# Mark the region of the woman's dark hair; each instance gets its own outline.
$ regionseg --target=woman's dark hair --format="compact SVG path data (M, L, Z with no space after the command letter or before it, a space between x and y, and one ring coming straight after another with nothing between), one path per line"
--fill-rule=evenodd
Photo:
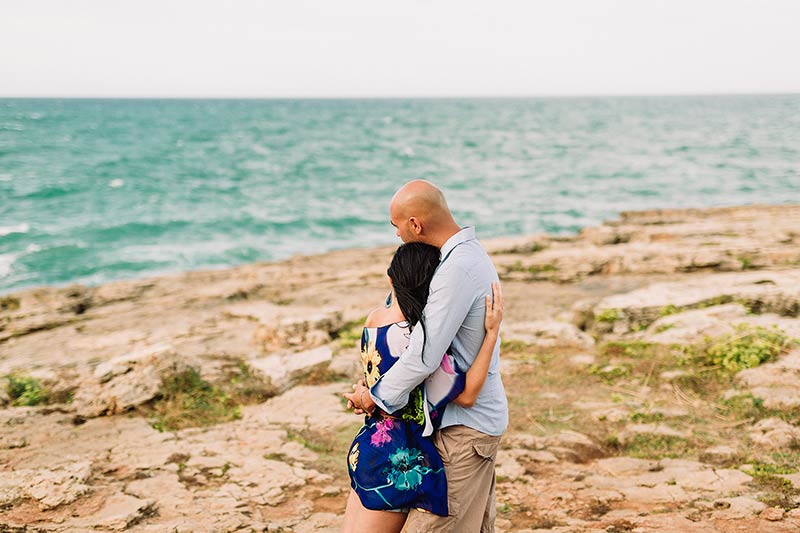
M387 272L391 279L396 299L402 313L413 329L419 323L423 330L423 339L426 334L424 322L422 318L423 311L428 299L430 284L436 269L440 261L440 249L434 246L419 242L412 242L401 245L396 251ZM422 357L424 363L424 340Z

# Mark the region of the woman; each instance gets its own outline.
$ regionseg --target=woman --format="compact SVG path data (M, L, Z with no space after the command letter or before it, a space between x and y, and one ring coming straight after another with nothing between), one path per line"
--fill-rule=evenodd
M351 490L346 509L343 528L344 533L387 533L400 532L412 507L444 516L448 515L446 478L442 461L429 435L432 426L436 426L449 400L468 408L474 403L486 378L502 317L502 300L497 283L492 286L493 297L486 296L485 339L477 357L466 374L454 371L454 359L445 353L441 365L434 375L412 391L407 407L389 415L377 408L365 417L365 422L351 445L348 457L348 470L351 481ZM372 311L367 318L362 335L362 361L366 385L370 387L393 365L407 346L412 329L419 326L426 335L422 313L427 301L431 281L440 259L439 248L421 243L407 243L398 248L387 272L393 289L384 306ZM436 354L427 354L423 352L422 357L443 357ZM435 388L439 391L435 399L429 391ZM442 383L446 383L445 392L441 393Z

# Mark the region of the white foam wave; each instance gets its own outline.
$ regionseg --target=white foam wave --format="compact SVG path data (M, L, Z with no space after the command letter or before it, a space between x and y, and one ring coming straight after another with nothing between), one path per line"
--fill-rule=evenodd
M0 254L0 278L7 277L11 272L13 263L15 262L19 255L20 254L9 253L11 254Z
M113 188L117 188L122 186L123 184L124 186L124 180L120 179L114 179L109 182L109 186Z
M13 233L27 233L30 228L28 223L22 223L17 225L11 226L0 226L0 236L4 236Z

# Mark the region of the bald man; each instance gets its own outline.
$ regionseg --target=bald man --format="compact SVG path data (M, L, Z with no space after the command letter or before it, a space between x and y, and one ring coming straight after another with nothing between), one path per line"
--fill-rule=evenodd
M408 347L397 361L364 396L360 394L366 390L358 387L351 396L357 406L370 410L376 405L390 414L406 405L411 391L438 367L440 357L421 358L423 343L425 353L436 354L453 353L460 369L470 368L484 340L485 295L491 295L492 282L499 281L494 265L476 238L474 228L457 226L442 192L432 184L423 180L414 180L406 184L397 191L390 203L390 220L402 242L423 242L440 248L440 263L430 285L429 298L423 314L427 335L420 327L413 330ZM482 533L494 531L495 511L495 459L500 438L508 424L507 401L499 370L499 338L494 349L486 381L474 405L468 408L449 403L442 418L440 429L433 434L433 440L444 462L447 480L449 516L445 517L413 510L409 513L404 532L432 532Z

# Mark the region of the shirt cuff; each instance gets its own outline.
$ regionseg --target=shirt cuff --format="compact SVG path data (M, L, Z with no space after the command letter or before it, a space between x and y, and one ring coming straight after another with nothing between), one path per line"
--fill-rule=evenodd
M381 382L379 381L372 386L369 390L370 396L375 404L382 410L386 413L391 413L395 410L392 409L376 394L378 385Z

